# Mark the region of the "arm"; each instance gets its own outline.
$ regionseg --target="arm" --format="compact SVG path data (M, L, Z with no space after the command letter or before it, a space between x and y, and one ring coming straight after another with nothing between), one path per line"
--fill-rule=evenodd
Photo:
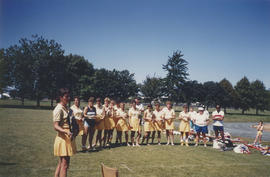
M73 134L71 132L67 132L60 126L59 125L59 121L55 121L54 124L54 129L58 132L68 134L66 135L70 136Z
M83 116L87 118L88 118L87 111L87 109L89 108L85 107L83 112Z

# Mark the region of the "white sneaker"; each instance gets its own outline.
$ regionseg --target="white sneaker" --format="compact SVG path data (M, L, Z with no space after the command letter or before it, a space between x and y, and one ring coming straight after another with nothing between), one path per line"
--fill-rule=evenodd
M195 146L196 148L198 145L198 143L196 143Z

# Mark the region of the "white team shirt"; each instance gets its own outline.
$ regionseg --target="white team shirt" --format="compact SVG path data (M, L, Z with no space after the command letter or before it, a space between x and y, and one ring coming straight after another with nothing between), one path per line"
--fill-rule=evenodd
M164 107L162 111L163 111L164 115L164 118L167 119L175 118L175 113L174 109L170 108L172 109L170 110L166 107Z
M204 113L202 114L197 113L197 115L196 115L194 120L194 124L198 126L206 126L207 124L207 120L209 120L209 117L205 114Z
M215 118L224 118L224 112L222 111L219 112L215 111L212 113L212 117ZM223 126L223 121L215 120L214 121L213 126Z
M188 122L189 120L190 118L191 120L191 116L190 112L186 112L182 111L181 113L180 111L179 118L183 121Z

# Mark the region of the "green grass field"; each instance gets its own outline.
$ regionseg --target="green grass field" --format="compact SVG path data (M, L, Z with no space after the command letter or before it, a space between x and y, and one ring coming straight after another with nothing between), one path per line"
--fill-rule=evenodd
M175 140L178 145L174 146L157 145L136 147L118 147L109 149L105 149L98 152L78 153L72 157L68 176L79 177L101 176L100 163L102 162L106 165L118 168L122 177L141 177L148 176L152 177L195 176L214 176L235 176L239 177L256 176L269 176L270 172L270 161L269 157L262 156L259 152L252 151L250 155L237 154L231 151L227 152L222 152L212 149L210 143L208 148L201 147L183 147L179 146L179 137L176 135ZM38 177L53 176L58 158L53 156L53 144L56 133L53 128L52 115L52 111L48 110L13 108L0 108L0 117L1 121L0 128L0 135L1 139L0 148L0 176L6 177L13 176L27 177L31 176ZM80 150L80 145L81 137L77 137L77 146ZM163 136L162 143L166 142L164 135ZM268 141L263 144L270 144Z

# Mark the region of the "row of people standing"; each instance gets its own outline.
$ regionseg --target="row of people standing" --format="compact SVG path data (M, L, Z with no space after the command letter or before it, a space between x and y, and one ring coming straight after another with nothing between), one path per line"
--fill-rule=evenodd
M170 101L166 101L166 106L162 109L159 103L155 103L155 107L154 111L150 103L145 111L143 105L139 103L139 99L135 99L131 104L131 107L127 113L126 111L124 102L117 104L115 102L106 97L102 106L100 98L96 98L96 105L94 105L94 98L90 97L88 101L88 106L82 111L79 107L79 98L75 98L74 104L71 108L80 126L80 135L82 135L82 150L90 149L94 149L98 143L100 147L110 146L113 138L113 131L115 128L117 132L116 139L116 143L122 143L122 134L125 135L126 146L130 146L129 142L128 131L131 131L131 142L132 146L140 146L139 142L142 135L142 131L144 128L144 135L142 139L142 144L146 140L147 145L151 136L153 144L156 132L158 136L158 144L160 145L162 131L166 131L167 145L174 145L174 137L173 133L174 129L174 120L176 119L175 112ZM209 113L200 107L197 112L193 111L191 107L189 112L187 105L183 105L183 110L179 115L180 123L179 130L181 134L180 139L181 145L189 146L188 139L192 127L194 128L197 135L196 142L197 147L199 139L202 136L204 140L204 144L206 147L206 138L205 134L208 133ZM224 112L220 111L220 106L217 106L217 110L213 112L214 128L217 137L220 132L222 139L224 139L223 126L222 121L224 117ZM97 132L95 144L92 142L96 130ZM86 141L88 135L89 145L86 149ZM102 133L104 130L103 136L102 138Z
M82 135L82 149L86 151L86 142L88 137L90 150L94 148L93 139L96 130L97 132L96 140L95 144L99 143L100 147L112 144L111 143L114 129L117 130L116 142L122 142L122 134L125 134L126 145L130 146L128 139L128 131L131 131L131 142L133 146L140 146L139 140L140 140L142 129L142 120L144 120L144 131L145 133L142 139L142 144L146 139L147 145L152 132L152 142L154 141L155 133L158 132L158 144L160 145L162 131L166 131L167 145L174 145L174 137L173 133L174 127L174 121L176 117L175 112L170 101L166 101L166 106L162 110L159 103L155 103L155 108L153 112L151 104L147 106L147 110L144 111L143 105L139 103L139 100L132 101L131 107L128 112L126 112L125 103L116 104L108 98L105 98L103 106L100 99L96 99L96 105L94 105L94 98L89 98L87 106L82 111L80 108L80 100L77 96L74 101L74 104L71 108L72 112L78 123L79 127L79 135ZM69 114L69 108L66 106L70 99L68 91L65 89L61 89L59 93L59 102L53 112L53 116L54 128L57 132L54 145L54 155L59 157L59 161L55 172L55 176L66 176L71 156L76 153L75 139L70 131ZM196 142L197 146L201 133L204 139L204 144L206 147L205 135L208 131L207 126L209 122L209 115L203 108L199 108L198 113L191 110L189 113L186 104L183 108L184 110L179 114L180 124L179 129L181 133L180 140L182 146L184 143L184 138L187 147L188 145L188 138L192 124L194 124L197 135ZM212 115L214 122L214 129L217 137L220 132L223 140L224 139L223 126L222 121L224 117L224 113L220 110L220 106L217 106L217 110ZM101 135L104 130L104 136ZM141 115L143 115L143 119L141 119Z

